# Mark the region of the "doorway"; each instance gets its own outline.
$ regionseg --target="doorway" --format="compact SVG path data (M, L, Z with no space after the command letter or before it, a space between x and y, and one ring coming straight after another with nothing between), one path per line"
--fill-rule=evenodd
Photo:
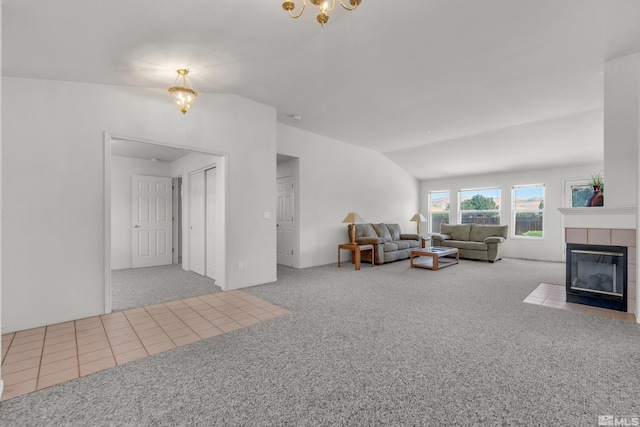
M294 191L293 176L285 176L287 177L277 178L277 221L276 225L277 229L277 263L283 265L293 267L294 243L294 236L295 232L294 223Z
M300 197L298 192L299 186L299 158L289 156L281 154L277 154L277 174L276 178L277 200L277 216L276 220L277 238L277 264L295 268L301 268L300 251Z
M122 157L128 157L127 153L132 154L126 163L147 164L147 170L137 175L167 177L169 192L167 196L171 201L165 218L170 221L167 232L171 237L163 241L172 240L172 244L167 245L169 264L162 267L145 267L139 270L150 269L173 268L176 274L190 274L202 278L193 280L194 284L200 282L214 283L210 278L198 276L190 270L189 245L189 172L211 169L208 179L210 191L203 199L210 199L209 208L210 216L207 221L209 232L205 239L210 241L209 257L208 262L209 277L213 276L219 289L225 290L226 280L225 240L226 202L227 181L226 176L227 155L203 150L196 150L174 145L114 136L105 133L104 143L105 163L104 173L105 193L105 213L104 217L105 243L104 255L105 313L112 312L112 270L132 269L134 219L132 214L133 196L133 187L130 172L128 196L123 196L119 188L111 188L120 185L118 179L124 180L123 170L111 170L117 166L121 167L123 162ZM129 202L129 213L126 219L122 213L122 206L118 206L125 197ZM121 241L125 232L129 237L129 245L123 245ZM182 275L174 283L182 284L187 282ZM169 273L157 271L160 277ZM161 163L166 164L163 170ZM163 173L153 173L159 170Z

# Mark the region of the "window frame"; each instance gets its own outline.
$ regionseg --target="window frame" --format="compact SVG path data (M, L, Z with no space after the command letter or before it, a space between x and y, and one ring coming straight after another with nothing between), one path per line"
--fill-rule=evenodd
M494 187L478 188L462 189L458 190L458 224L463 224L463 215L466 213L480 212L481 213L496 213L498 216L498 224L502 224L502 216L501 212L502 208L502 188L498 186ZM497 191L500 202L497 210L463 210L461 206L464 201L462 199L462 192L471 193L476 192L476 194L486 191Z
M436 191L429 191L427 201L427 212L428 216L427 220L428 224L428 233L439 233L439 230L433 230L433 213L441 213L443 212L436 212L432 211L432 204L431 202L432 198L432 194L439 194L448 193L449 201L449 207L451 202L451 190L438 190ZM448 215L448 224L451 220L451 209L445 211Z
M546 187L544 183L533 184L512 185L511 200L512 200L511 207L511 237L516 239L535 240L541 240L545 238L545 210L546 206L545 201L546 191ZM517 213L536 213L542 215L542 236L532 236L516 235L516 219ZM534 210L530 209L516 209L516 190L524 188L539 188L540 186L543 190L542 196L543 208Z

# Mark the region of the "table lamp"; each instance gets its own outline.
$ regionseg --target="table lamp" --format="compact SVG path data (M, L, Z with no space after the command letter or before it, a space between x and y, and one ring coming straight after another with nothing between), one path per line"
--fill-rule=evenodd
M420 223L427 220L422 214L418 213L417 212L410 220L410 221L415 222L417 222L417 234L420 234Z
M351 223L352 227L351 227L349 235L350 235L350 242L351 244L355 244L355 223L358 222L364 222L364 220L360 217L358 213L354 212L349 212L345 218L342 222L345 223Z

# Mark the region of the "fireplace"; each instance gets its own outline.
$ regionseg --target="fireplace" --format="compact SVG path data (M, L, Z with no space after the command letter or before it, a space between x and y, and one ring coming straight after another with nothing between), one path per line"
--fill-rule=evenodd
M567 244L566 271L566 301L627 312L627 247L619 246L588 245L583 244Z

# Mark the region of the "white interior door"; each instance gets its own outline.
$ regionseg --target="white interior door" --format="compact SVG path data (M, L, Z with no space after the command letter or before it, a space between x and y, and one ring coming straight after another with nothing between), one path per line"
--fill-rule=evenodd
M294 201L293 176L277 178L277 262L280 264L293 267L294 220Z
M172 264L172 193L171 178L133 175L132 180L132 268Z
M213 279L216 278L215 234L216 230L216 187L217 183L216 168L212 168L205 171L206 191L206 246L205 250L206 254L206 276Z
M206 227L205 216L206 208L205 199L206 195L205 192L206 184L204 171L200 171L189 174L189 218L190 216L189 244L190 270L204 276L206 271L205 249L206 241Z

